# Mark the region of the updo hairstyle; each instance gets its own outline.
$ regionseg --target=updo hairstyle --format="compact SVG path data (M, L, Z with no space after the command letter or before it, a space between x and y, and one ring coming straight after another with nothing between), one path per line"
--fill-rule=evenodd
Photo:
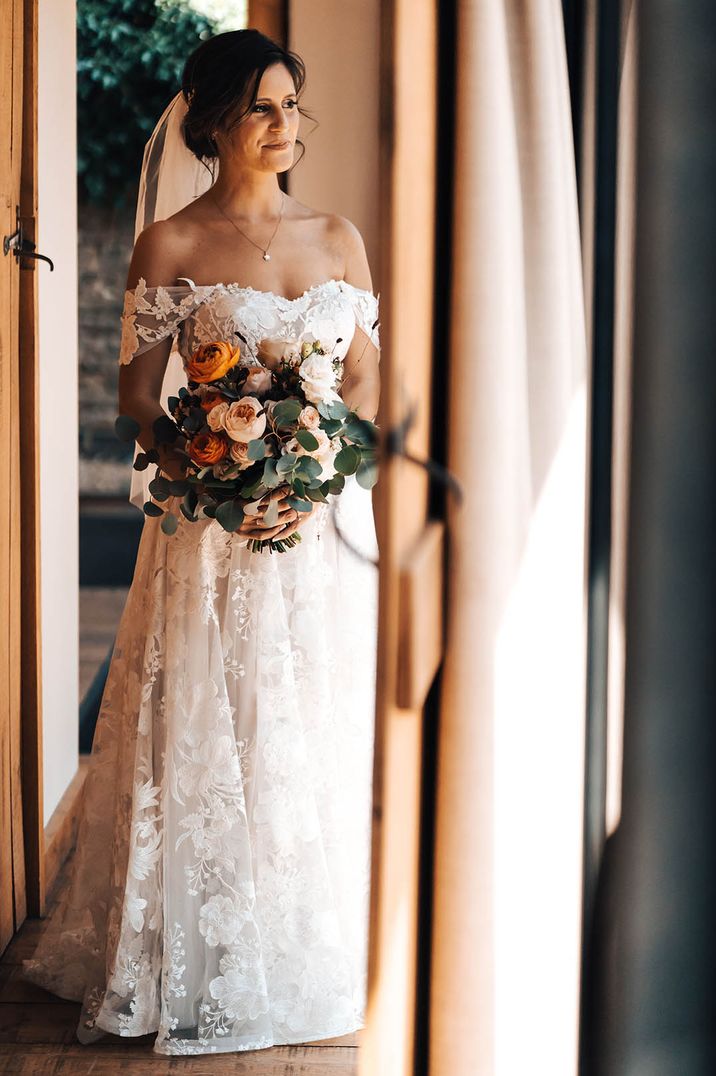
M291 74L297 97L305 83L305 64L297 53L284 48L255 28L246 28L218 34L201 43L188 57L182 73L181 89L188 107L182 126L184 141L191 152L203 163L218 158L218 148L212 134L213 130L228 130L254 108L261 78L265 69L275 63L282 63ZM236 113L237 106L249 90L249 102L241 113ZM296 138L303 151L292 167L299 162L305 152L305 144ZM297 107L301 115L309 115L298 102Z

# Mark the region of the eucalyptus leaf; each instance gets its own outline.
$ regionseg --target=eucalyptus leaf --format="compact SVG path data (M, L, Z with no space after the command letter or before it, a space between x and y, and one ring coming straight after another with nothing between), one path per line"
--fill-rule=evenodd
M148 488L155 500L160 501L164 501L168 499L170 495L169 486L167 480L160 476L158 476L150 482Z
M274 497L269 503L267 508L263 516L263 524L267 527L273 527L277 525L279 516L279 502L277 497Z
M376 484L378 477L378 469L377 465L374 461L366 462L362 460L356 471L356 480L359 485L366 489L370 489Z
M131 416L124 414L120 414L115 419L114 428L118 439L124 442L128 442L136 439L137 434L141 431L141 427L138 421Z
M178 520L177 516L170 512L165 513L160 525L161 529L165 534L170 535L174 534L176 532L178 524Z
M176 440L180 433L177 425L171 417L165 413L156 418L152 424L152 429L157 440L161 443L172 443Z
M287 504L299 511L305 512L309 512L312 507L311 501L309 500L293 496L289 496L286 500Z
M247 456L250 460L257 461L262 460L266 454L266 442L261 438L257 438L249 441L247 451Z
M284 427L292 424L298 417L303 407L300 400L294 398L290 398L278 402L273 409L272 414L272 419L275 425L279 427Z
M287 452L279 458L276 464L277 474L284 475L291 471L296 463L298 456L292 452Z
M240 500L236 499L232 499L224 502L218 506L215 513L215 517L224 529L229 532L235 531L241 524L244 518L244 508Z
M148 466L150 462L146 453L140 451L137 455L133 463L133 468L139 471L145 470Z
M268 488L274 488L279 484L280 480L276 466L277 461L274 457L270 457L265 460L262 480L264 485Z
M345 445L337 454L334 461L334 466L339 473L346 475L354 473L360 461L360 456L356 449L349 445Z
M362 419L353 414L349 416L345 421L345 435L352 441L360 445L371 446L375 445L377 441L377 429L373 423L368 420Z
M333 419L327 418L321 423L321 427L329 438L332 438L338 434L338 432L342 430L343 426L342 420L338 419Z
M297 442L307 451L315 451L319 446L318 440L310 430L304 429L298 429L295 435Z
M146 515L154 517L158 517L164 515L164 510L158 505L151 501L146 501L143 506L143 510Z
M297 473L308 481L318 478L322 473L323 467L315 458L308 456L300 456L297 468Z
M349 410L345 403L341 400L337 400L331 402L328 406L328 416L333 419L344 419L349 414Z

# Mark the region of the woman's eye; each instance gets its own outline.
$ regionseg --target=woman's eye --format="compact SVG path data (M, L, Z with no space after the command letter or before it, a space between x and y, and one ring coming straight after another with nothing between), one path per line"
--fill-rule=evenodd
M254 111L262 111L268 108L268 106L262 105L256 105ZM297 106L297 101L293 100L291 101L287 101L286 104L293 106Z

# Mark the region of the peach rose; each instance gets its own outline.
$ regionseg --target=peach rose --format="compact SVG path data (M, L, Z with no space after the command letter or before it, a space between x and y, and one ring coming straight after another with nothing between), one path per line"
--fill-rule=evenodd
M219 340L203 344L194 350L186 368L187 377L191 380L202 383L214 381L225 375L240 359L240 348L234 348L229 341Z
M240 390L240 396L251 394L259 396L265 395L271 388L272 384L272 376L270 370L262 366L251 368L248 373L246 379Z
M216 433L224 429L223 425L224 417L229 407L229 403L225 400L221 400L208 412L206 421L209 427Z
M309 430L314 431L319 427L320 419L320 415L316 408L311 405L306 405L299 414L298 419L299 426Z
M188 444L188 453L190 458L201 465L213 464L224 458L228 452L229 446L226 439L211 431L205 431L196 435Z
M229 454L232 460L240 464L242 469L250 467L254 461L250 460L247 455L248 451L248 443L241 441L232 441L229 450Z
M257 356L262 364L269 370L277 369L283 361L294 367L300 364L301 358L300 347L297 341L267 338L263 338L257 345Z
M223 428L232 440L248 442L262 435L266 427L266 415L262 412L262 405L259 400L252 396L246 396L230 404L227 410L223 415Z

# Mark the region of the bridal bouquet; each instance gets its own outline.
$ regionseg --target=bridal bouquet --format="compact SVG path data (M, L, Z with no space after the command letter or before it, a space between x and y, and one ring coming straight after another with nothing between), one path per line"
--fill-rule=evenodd
M339 395L344 365L321 340L288 340L263 338L257 348L258 365L240 365L240 347L225 339L204 343L194 350L186 367L188 386L167 401L170 413L159 417L153 425L155 448L138 454L133 466L140 470L159 460L158 445L172 445L184 463L184 478L177 481L159 473L148 485L153 499L144 503L144 514L163 517L160 528L171 536L177 529L178 517L158 504L172 496L183 497L178 508L189 521L196 522L201 514L217 520L225 530L233 533L247 515L256 514L261 497L281 485L291 490L286 503L299 511L311 511L313 501L327 502L328 496L342 493L347 475L355 474L357 483L369 490L376 482L377 427L347 407ZM301 540L297 530L283 539L248 539L248 549L282 551ZM130 415L118 415L114 426L121 440L134 440L141 427ZM262 519L267 528L278 522L278 501L272 500ZM175 447L178 438L186 438L183 448Z

